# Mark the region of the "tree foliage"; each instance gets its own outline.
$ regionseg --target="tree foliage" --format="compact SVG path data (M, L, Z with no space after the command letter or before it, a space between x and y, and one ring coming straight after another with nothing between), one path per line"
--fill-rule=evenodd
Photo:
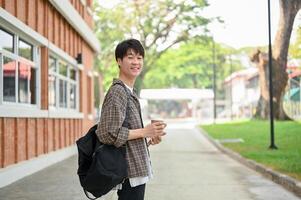
M101 1L95 1L94 9L95 11L95 32L100 42L101 52L96 63L100 72L105 75L104 80L106 80L109 74L117 71L116 66L114 69L114 49L118 42L124 39L132 37L140 40L146 51L146 55L145 59L144 68L139 80L136 81L138 89L142 87L142 81L154 64L168 49L179 43L187 41L193 38L204 39L204 35L208 32L207 25L213 19L209 19L202 16L203 9L208 6L207 0L193 0L189 1L179 0L160 0L156 1L142 0L123 0L112 9L108 9L101 6Z
M209 39L202 42L194 41L183 43L177 48L170 49L159 59L155 62L153 67L145 77L144 83L146 88L167 88L171 87L186 88L213 88L213 83L212 79L213 75L213 45L212 40ZM223 90L223 80L233 72L241 68L241 65L239 61L233 59L231 64L228 56L232 53L235 53L233 49L218 44L214 44L216 55L215 61L217 80L217 88L220 92L218 93L221 94Z

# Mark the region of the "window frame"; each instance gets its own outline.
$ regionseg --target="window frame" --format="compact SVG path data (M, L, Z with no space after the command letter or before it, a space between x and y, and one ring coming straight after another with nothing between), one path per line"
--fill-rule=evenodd
M11 29L0 25L0 29L9 34L13 35L13 52L8 51L4 49L0 49L0 87L0 106L13 106L31 108L40 108L40 53L40 49L36 43L27 37L23 34L17 31L14 31ZM19 63L23 63L30 66L30 70L35 69L36 76L35 85L35 90L33 95L35 96L35 102L33 105L30 101L30 95L28 97L28 103L23 103L19 102L19 67ZM6 57L15 61L16 62L15 83L15 102L4 101L3 90L4 77L3 68L3 57ZM19 54L19 40L20 40L29 44L32 45L32 61L22 57ZM27 93L30 93L30 87L27 87Z
M80 102L79 89L80 86L79 81L79 77L80 69L76 66L67 61L61 57L52 52L49 53L48 64L50 59L53 59L55 64L55 72L50 72L48 67L48 71L49 75L51 75L55 77L55 106L51 105L49 105L49 110L56 111L66 111L75 112L73 111L79 112L79 100ZM67 103L66 107L61 107L60 104L60 89L59 85L60 81L61 80L67 83L67 91L66 95ZM76 85L75 106L75 108L71 108L71 106L70 95L71 85ZM64 64L67 68L67 76L60 74L59 68L60 64ZM75 80L73 80L70 76L70 69L74 70L75 72ZM49 90L48 92L48 98L49 96Z
M78 71L78 79L80 83L81 70L85 70L84 69L83 65L77 63L75 59L65 51L54 44L50 40L39 33L32 29L17 18L3 10L0 9L0 27L6 31L12 33L12 35L18 35L24 40L38 47L33 55L38 56L34 59L37 64L36 79L37 83L36 84L36 104L32 105L16 103L4 103L0 101L0 117L9 118L11 117L16 118L53 118L76 119L84 119L84 114L80 111L70 110L72 111L57 111L53 112L48 108L45 110L41 108L41 51L41 47L44 46L49 50L49 53L54 52L59 55L70 63L75 66ZM95 41L90 33L86 34L83 34L92 37L92 39L88 39L93 49L98 51L98 49L92 41ZM3 91L3 85L0 81L0 88L1 94ZM80 98L78 97L77 107L80 108L79 103ZM77 95L79 96L80 85L78 88ZM3 77L2 70L0 71L0 76ZM7 53L7 51L1 49L1 51ZM3 97L0 94L0 99ZM0 62L2 62L1 58Z
M15 51L15 44L14 46L15 42L15 38L14 34L10 31L9 31L1 26L0 25L0 29L4 32L5 32L10 35L12 36L13 42L12 40L13 44L12 48L13 47L13 53ZM12 52L11 52L7 50L3 49L5 51L12 53Z
M34 45L29 42L25 40L21 37L18 37L18 45L17 43L18 50L18 54L21 58L25 58L26 60L33 61L34 63L34 58L35 58L34 54L35 50L35 45ZM32 58L31 59L33 60L26 59L26 58L19 55L20 54L19 49L20 45L19 47L19 43L20 41L30 46L31 46L31 54Z

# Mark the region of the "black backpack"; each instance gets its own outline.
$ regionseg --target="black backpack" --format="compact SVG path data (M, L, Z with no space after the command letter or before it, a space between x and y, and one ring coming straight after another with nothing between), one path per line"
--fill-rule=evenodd
M125 158L126 149L125 145L118 148L113 145L109 145L101 143L98 138L96 134L97 124L92 127L89 130L85 135L76 141L77 146L78 150L78 167L77 174L78 174L81 186L82 186L86 196L90 199L96 199L106 194L116 186L124 181L128 177L127 170L128 168L126 159ZM127 122L128 110L128 103L127 105L126 118L122 126L125 127L129 127ZM93 194L94 198L89 196L88 192Z
M113 188L124 180L127 176L127 162L125 158L125 154L126 150L124 146L117 148L113 145L109 145L103 144L99 141L95 132L97 128L97 125L94 125L88 132L85 136L76 141L78 149L78 169L77 173L79 177L80 183L83 188L86 195L89 199L95 199L102 196L106 194ZM91 193L95 198L90 198L87 192Z

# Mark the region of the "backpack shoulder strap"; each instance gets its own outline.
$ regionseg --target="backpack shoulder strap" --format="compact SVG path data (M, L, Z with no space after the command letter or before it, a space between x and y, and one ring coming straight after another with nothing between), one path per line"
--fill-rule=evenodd
M129 125L128 119L129 113L129 103L131 95L129 91L124 84L120 83L116 82L118 83L114 83L120 85L124 88L124 89L127 95L127 103L126 112L126 116L124 121L122 125L124 127L130 128Z

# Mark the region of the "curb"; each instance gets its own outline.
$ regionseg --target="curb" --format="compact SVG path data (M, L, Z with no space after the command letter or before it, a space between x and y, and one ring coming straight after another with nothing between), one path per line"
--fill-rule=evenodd
M11 165L5 168L1 168L0 171L0 189L8 185L13 183L18 180L30 175L52 165L64 160L76 154L77 154L77 149L75 145L72 145L72 146L61 149L45 154L39 156L13 165Z
M281 173L275 171L267 167L252 160L243 157L239 154L225 147L210 136L202 129L200 130L201 134L203 134L215 147L235 160L256 171L263 175L265 177L282 186L288 190L292 192L299 197L301 197L301 182L293 178Z

